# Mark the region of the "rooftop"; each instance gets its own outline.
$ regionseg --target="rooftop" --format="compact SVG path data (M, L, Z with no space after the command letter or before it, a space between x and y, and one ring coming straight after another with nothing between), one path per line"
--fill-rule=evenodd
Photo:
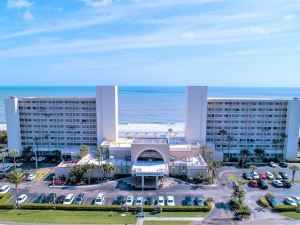
M136 144L168 144L168 139L166 138L134 138L133 143Z

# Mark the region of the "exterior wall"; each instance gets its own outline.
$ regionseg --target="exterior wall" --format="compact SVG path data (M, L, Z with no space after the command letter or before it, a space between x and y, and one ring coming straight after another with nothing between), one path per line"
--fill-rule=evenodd
M97 143L99 147L103 140L112 141L116 141L118 138L118 95L117 86L96 86L97 118L97 133L98 141Z
M300 101L297 99L293 99L295 100L290 100L288 103L287 117L286 122L287 120L287 128L285 133L286 135L285 145L284 152L284 158L291 160L296 159L297 157L298 142L299 136L300 116Z
M5 110L7 127L8 139L8 147L9 151L15 149L19 151L20 155L22 150L21 140L20 121L19 115L18 98L12 97L10 98L5 100Z
M186 113L185 134L185 138L188 143L197 143L206 144L206 131L207 109L207 86L187 86L186 107Z

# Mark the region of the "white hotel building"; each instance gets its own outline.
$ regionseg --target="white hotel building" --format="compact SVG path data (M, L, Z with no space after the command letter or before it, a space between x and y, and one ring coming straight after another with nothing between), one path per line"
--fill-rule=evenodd
M274 158L283 153L283 159L296 159L297 152L300 118L300 101L296 99L289 100L267 99L207 98L207 87L199 86L187 86L186 107L185 137L179 138L171 138L147 136L136 138L118 138L118 95L117 86L96 86L96 97L92 98L66 97L58 98L32 97L22 98L12 97L5 100L6 119L8 134L8 144L9 150L16 149L20 151L25 147L30 146L41 154L50 154L55 150L61 151L62 155L74 154L78 152L81 145L88 145L93 150L102 145L108 149L110 157L116 163L122 161L129 163L132 175L151 173L161 171L159 174L180 173L172 170L175 164L184 164L183 172L189 176L194 176L201 170L205 170L206 165L199 153L200 145L208 145L216 150L216 155L227 155L228 151L231 157L239 157L240 150L246 149L251 152L250 157L254 157L254 149L265 149L266 157ZM142 163L161 162L161 166L154 165L153 169L146 163L148 167ZM219 134L220 130L226 130L227 134L223 136Z

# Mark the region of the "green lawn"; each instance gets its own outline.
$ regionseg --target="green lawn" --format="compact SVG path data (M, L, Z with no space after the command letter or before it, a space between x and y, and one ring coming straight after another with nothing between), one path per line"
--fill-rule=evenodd
M145 215L147 217L206 217L208 214L208 212L168 212L156 213L146 212Z
M142 224L147 225L187 225L191 223L191 221L144 221L144 223Z
M293 218L298 219L300 219L300 213L294 212L284 212L280 213L281 215Z
M230 173L229 177L231 180L239 184L249 183L248 182L248 181L243 179L239 179L235 176L237 175L231 174Z
M26 222L31 223L54 223L77 224L135 224L136 220L134 215L128 214L124 214L124 216L117 212L106 212L84 211L72 211L50 210L0 210L0 221L8 221L26 223Z

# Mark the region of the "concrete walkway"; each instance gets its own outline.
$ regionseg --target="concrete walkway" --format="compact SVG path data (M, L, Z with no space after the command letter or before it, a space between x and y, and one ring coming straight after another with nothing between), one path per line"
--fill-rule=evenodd
M146 221L185 221L198 222L203 220L205 218L203 217L147 217L143 218L138 218L136 224L137 225L143 225L143 222Z

